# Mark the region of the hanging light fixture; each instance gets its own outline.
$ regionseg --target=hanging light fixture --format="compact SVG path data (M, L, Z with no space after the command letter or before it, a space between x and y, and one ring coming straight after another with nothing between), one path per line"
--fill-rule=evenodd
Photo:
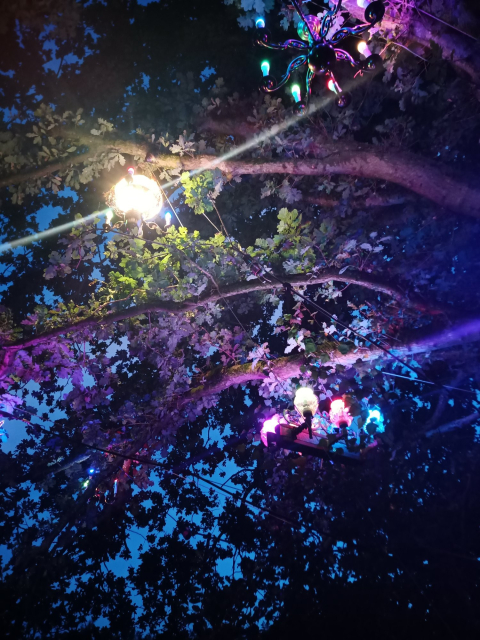
M345 405L344 400L340 398L341 399L336 399L331 402L329 415L330 419L333 424L340 429L347 428L351 425L353 419Z
M129 168L126 177L116 184L110 199L112 208L120 215L124 217L128 220L139 220L148 221L153 219L160 211L162 206L163 200L160 188L155 180L153 180L143 175L137 175L133 168Z
M294 71L305 65L307 66L305 99L307 102L311 92L311 87L314 76L328 74L334 87L338 87L334 75L338 61L345 60L359 72L370 71L381 68L382 60L380 56L371 53L367 46L364 55L369 54L364 61L358 62L346 51L335 46L347 36L360 35L382 20L386 9L382 1L357 0L365 10L365 24L354 27L341 27L330 33L336 17L341 10L342 0L338 0L336 6L325 14L321 20L316 15L304 15L297 0L291 0L300 18L297 30L300 40L290 39L280 43L273 43L269 32L265 27L265 21L262 16L256 20L256 43L267 48L275 50L293 50L300 54L290 62L284 75L278 82L270 74L270 64L266 74L262 63L263 80L262 89L268 93L278 90L287 83ZM349 96L341 91L337 92L336 105L344 109L350 102ZM296 114L305 112L306 104L296 97L299 93L294 93L291 89L296 103Z

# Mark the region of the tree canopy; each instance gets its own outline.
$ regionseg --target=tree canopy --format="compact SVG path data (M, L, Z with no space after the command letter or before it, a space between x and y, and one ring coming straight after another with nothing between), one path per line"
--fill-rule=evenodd
M295 37L298 18L291 4L277 0L191 0L187 3L125 0L47 0L4 4L0 28L4 55L0 63L1 337L0 349L2 609L2 629L10 638L266 638L361 633L373 638L402 638L415 631L427 638L478 638L480 561L478 492L480 471L479 261L476 246L480 239L480 70L478 6L466 0L389 0L383 21L368 31L368 47L383 60L379 73L355 75L348 63L339 63L336 79L352 97L348 108L339 109L322 76L314 79L309 107L299 118L289 88L267 95L259 91L263 50L253 46L255 17L263 15L275 39ZM266 443L260 428L275 415L300 425L293 401L298 387L312 387L319 401L314 421L321 458ZM158 218L142 224L111 210L115 186L130 168L158 183L164 202ZM354 422L347 428L333 428L328 413L332 399L343 399ZM364 22L362 2L344 0L339 19L349 26ZM280 78L291 58L281 50L267 55L274 75ZM323 14L328 3L303 2L304 13ZM383 413L384 429L368 427L372 408ZM358 38L348 37L341 46L356 56Z

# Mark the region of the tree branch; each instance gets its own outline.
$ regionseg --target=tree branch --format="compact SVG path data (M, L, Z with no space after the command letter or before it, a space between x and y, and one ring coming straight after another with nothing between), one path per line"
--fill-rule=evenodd
M212 303L216 303L225 298L247 295L254 292L282 289L281 283L273 282L265 282L256 280L233 284L226 286L220 290L200 296L196 299L192 298L180 303L167 301L155 301L115 311L103 317L91 316L72 324L56 328L34 337L3 346L6 355L3 366L10 366L13 354L20 349L30 348L71 332L85 329L94 325L107 325L129 319L143 314L164 312L177 315ZM331 281L335 281L359 285L371 290L380 292L390 296L400 303L428 313L439 314L446 313L443 309L432 307L418 296L407 294L393 284L389 283L367 273L350 271L340 274L334 269L328 269L318 275L312 276L302 274L291 276L285 276L283 280L295 286L307 286L323 284Z
M280 381L301 376L301 366L306 363L305 353L300 353L292 356L280 358L268 362L268 366L260 363L253 367L251 363L236 365L227 369L220 366L208 372L202 385L193 388L186 394L179 399L179 408L191 401L198 400L206 396L217 394L235 385L241 385L251 381L263 380L269 377L270 372ZM453 329L398 347L392 348L392 353L398 358L435 351L480 340L480 328L478 323L467 323ZM359 348L347 354L343 354L338 351L333 351L328 354L329 361L321 364L328 367L337 364L345 366L351 366L359 360L363 362L372 362L378 359L387 362L393 358L378 348ZM426 433L425 437L430 437L434 433L443 431L444 427ZM452 425L448 430L457 427ZM468 422L464 422L458 426L462 426Z
M267 159L263 158L239 160L218 158L206 155L193 157L162 154L153 159L154 166L177 171L201 171L217 167L228 176L277 174L319 176L332 175L349 175L371 179L384 180L401 186L436 203L443 208L462 214L480 218L480 190L462 174L454 172L436 161L421 157L409 152L361 143L337 143L322 146L322 158L291 159ZM72 140L77 146L88 147L88 154L114 149L124 154L144 156L151 150L146 143L139 143L129 140L94 140L89 134L77 132ZM0 178L0 188L39 178L86 161L86 152L55 163L42 165L32 170ZM238 147L237 154L242 152Z

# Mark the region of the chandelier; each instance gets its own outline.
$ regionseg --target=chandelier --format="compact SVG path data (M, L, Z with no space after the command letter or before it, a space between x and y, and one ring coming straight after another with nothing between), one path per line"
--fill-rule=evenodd
M319 402L313 390L308 387L300 387L296 392L294 403L296 414L285 411L283 415L275 414L264 422L260 433L261 439L265 446L274 445L286 450L351 465L360 463L368 451L377 446L381 434L385 432L384 419L378 406L370 407L366 398L363 402L356 417L351 415L349 409L342 398L332 400L329 412L318 413Z
M288 82L293 72L305 65L307 68L305 84L305 97L302 101L301 90L297 83L290 88L296 104L295 109L298 116L305 112L311 89L313 78L317 75L323 75L328 78L327 86L336 96L337 107L344 108L351 102L349 94L343 92L335 78L334 72L338 61L346 61L359 73L381 69L382 60L379 55L371 53L366 42L361 39L357 50L366 57L363 61L357 61L346 51L336 46L346 37L360 35L382 20L386 8L381 0L374 0L365 7L365 23L352 27L341 27L334 29L335 20L341 9L342 0L338 0L336 6L325 13L322 19L314 15L304 15L297 0L291 1L300 18L297 29L300 40L290 39L280 43L273 43L269 32L265 27L265 18L256 18L256 43L269 49L278 50L292 50L300 54L290 62L284 75L278 82L270 73L270 65L268 61L262 61L261 68L263 76L262 89L268 93L278 90ZM357 0L358 4L363 7L368 0Z

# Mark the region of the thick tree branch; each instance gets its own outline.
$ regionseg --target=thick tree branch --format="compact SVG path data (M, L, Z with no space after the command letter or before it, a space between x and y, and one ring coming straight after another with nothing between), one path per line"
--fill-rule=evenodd
M462 175L453 172L439 163L409 152L361 143L337 143L323 145L321 158L293 159L251 159L239 160L218 158L206 155L193 157L162 154L156 156L153 162L157 167L180 171L199 171L217 167L228 176L277 174L318 176L333 175L350 175L364 178L384 180L401 186L436 203L441 207L458 213L480 218L480 189ZM122 153L144 157L150 149L147 144L126 140L93 140L91 135L77 133L73 142L82 147L88 147L90 154L103 150L116 149ZM80 154L61 162L42 165L30 171L0 178L0 188L45 176L86 160L87 154Z
M229 285L222 288L220 292L216 291L180 303L167 301L154 301L113 312L103 317L92 316L71 324L53 329L37 336L2 347L7 353L4 365L14 358L13 354L20 349L32 347L73 331L83 330L94 325L107 325L136 317L143 314L164 312L174 314L180 314L208 304L220 302L224 298L246 295L256 292L282 289L281 285L276 282L265 282L256 280ZM296 286L307 286L323 284L332 281L355 284L390 296L403 305L410 306L423 312L442 314L444 310L430 306L419 297L405 293L395 285L367 273L350 271L340 274L334 269L328 269L317 275L303 275L285 276L284 281Z
M393 31L399 27L401 34L427 48L431 47L432 41L441 49L442 57L458 69L467 74L475 84L480 84L480 49L477 41L460 33L453 28L447 27L424 13L416 12L413 8L406 18L399 20L393 20L386 15L382 21L381 26ZM358 6L356 0L343 0L343 8L359 21L364 22L364 9ZM408 25L408 30L405 35L405 25Z
M183 406L190 401L198 400L206 396L217 394L235 385L241 385L251 381L263 380L269 377L270 372L280 381L287 380L301 375L301 366L306 363L305 355L302 353L269 361L268 366L259 363L254 367L249 363L228 368L218 367L208 372L202 385L193 388L179 400L179 406ZM478 323L468 323L458 327L430 337L415 341L400 347L392 348L393 354L400 358L439 350L480 340L480 327ZM329 352L329 361L321 364L325 366L339 364L345 366L351 366L359 360L363 362L372 362L378 359L387 362L393 358L378 348L360 348L347 354L343 354L338 351ZM425 433L426 438L439 430Z

